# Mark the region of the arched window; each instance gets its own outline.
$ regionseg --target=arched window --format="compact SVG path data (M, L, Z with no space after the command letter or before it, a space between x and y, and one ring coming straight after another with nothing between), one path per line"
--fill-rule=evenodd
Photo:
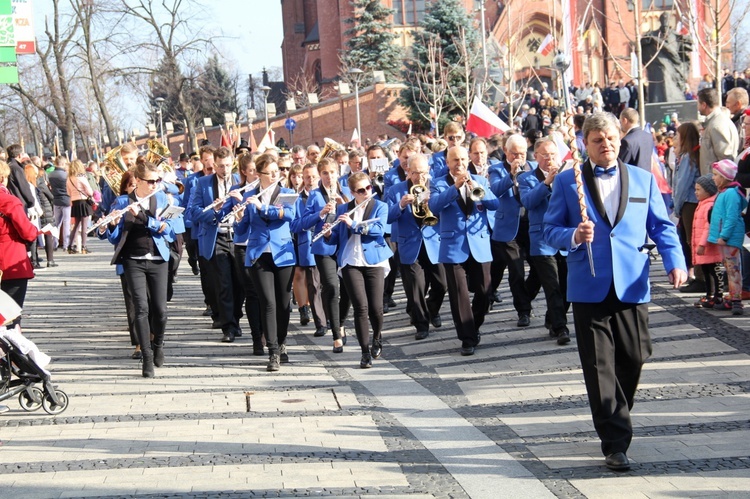
M394 19L394 25L415 25L422 21L428 0L393 0L393 9L395 10Z

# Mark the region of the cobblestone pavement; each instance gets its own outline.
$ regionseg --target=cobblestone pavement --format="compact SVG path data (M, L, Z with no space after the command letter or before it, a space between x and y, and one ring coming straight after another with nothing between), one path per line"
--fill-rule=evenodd
M198 278L183 269L169 311L165 364L154 379L141 379L139 362L131 359L120 286L109 263L111 246L95 241L92 255L59 255L60 268L41 270L30 286L23 322L25 334L52 357L53 381L70 395L70 408L58 417L22 411L16 399L6 401L12 410L0 417L0 497L274 497L319 496L401 498L596 497L750 497L750 338L747 319L691 307L696 295L682 295L669 290L661 267L653 266L654 295L650 318L655 354L645 367L634 411L635 437L628 456L635 462L631 471L617 474L606 470L592 426L575 345L557 346L543 328L544 302L538 298L531 328L518 329L505 283L502 289L506 300L494 308L482 330L482 343L474 357L460 357L446 299L443 309L443 327L417 342L405 311L406 301L399 287L398 306L387 314L384 352L369 371L358 369L359 355L353 335L343 355L331 354L332 337L314 338L312 326L300 327L295 309L288 346L291 362L278 373L265 372L266 358L253 356L248 333L232 344L223 344L203 312Z

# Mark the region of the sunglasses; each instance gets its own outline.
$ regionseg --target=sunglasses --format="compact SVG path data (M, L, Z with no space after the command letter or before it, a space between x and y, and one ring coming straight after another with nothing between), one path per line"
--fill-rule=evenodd
M365 187L354 190L355 193L362 195L367 194L372 188L372 186L368 184Z
M446 139L450 141L456 141L463 140L463 136L458 135L455 135L451 136L447 136Z
M279 171L281 171L286 172L290 170L290 168L286 167L279 167Z
M145 179L141 178L139 179L147 183L152 186L162 182L162 178L152 179Z

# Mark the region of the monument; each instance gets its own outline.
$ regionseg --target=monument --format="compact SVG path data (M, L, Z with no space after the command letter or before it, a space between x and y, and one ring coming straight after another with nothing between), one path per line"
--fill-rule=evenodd
M693 42L689 37L676 33L671 21L671 16L667 13L661 13L659 29L645 34L641 38L642 55L648 81L648 103L685 101L684 93L689 69L690 57Z

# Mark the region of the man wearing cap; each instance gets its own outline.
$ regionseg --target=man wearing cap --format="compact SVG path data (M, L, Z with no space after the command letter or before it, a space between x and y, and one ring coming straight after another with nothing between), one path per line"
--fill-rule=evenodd
M558 173L543 222L546 242L553 248L567 251L568 278L567 297L572 304L577 344L593 419L607 467L620 471L630 469L626 454L633 436L630 414L643 363L652 354L648 327L648 304L650 300L649 253L644 247L647 236L655 242L671 284L677 289L687 278L685 261L674 224L669 219L665 205L653 175L637 167L618 161L620 142L619 122L611 113L593 113L584 123L583 132L589 159L580 167L588 221L581 222L579 193L573 168Z

